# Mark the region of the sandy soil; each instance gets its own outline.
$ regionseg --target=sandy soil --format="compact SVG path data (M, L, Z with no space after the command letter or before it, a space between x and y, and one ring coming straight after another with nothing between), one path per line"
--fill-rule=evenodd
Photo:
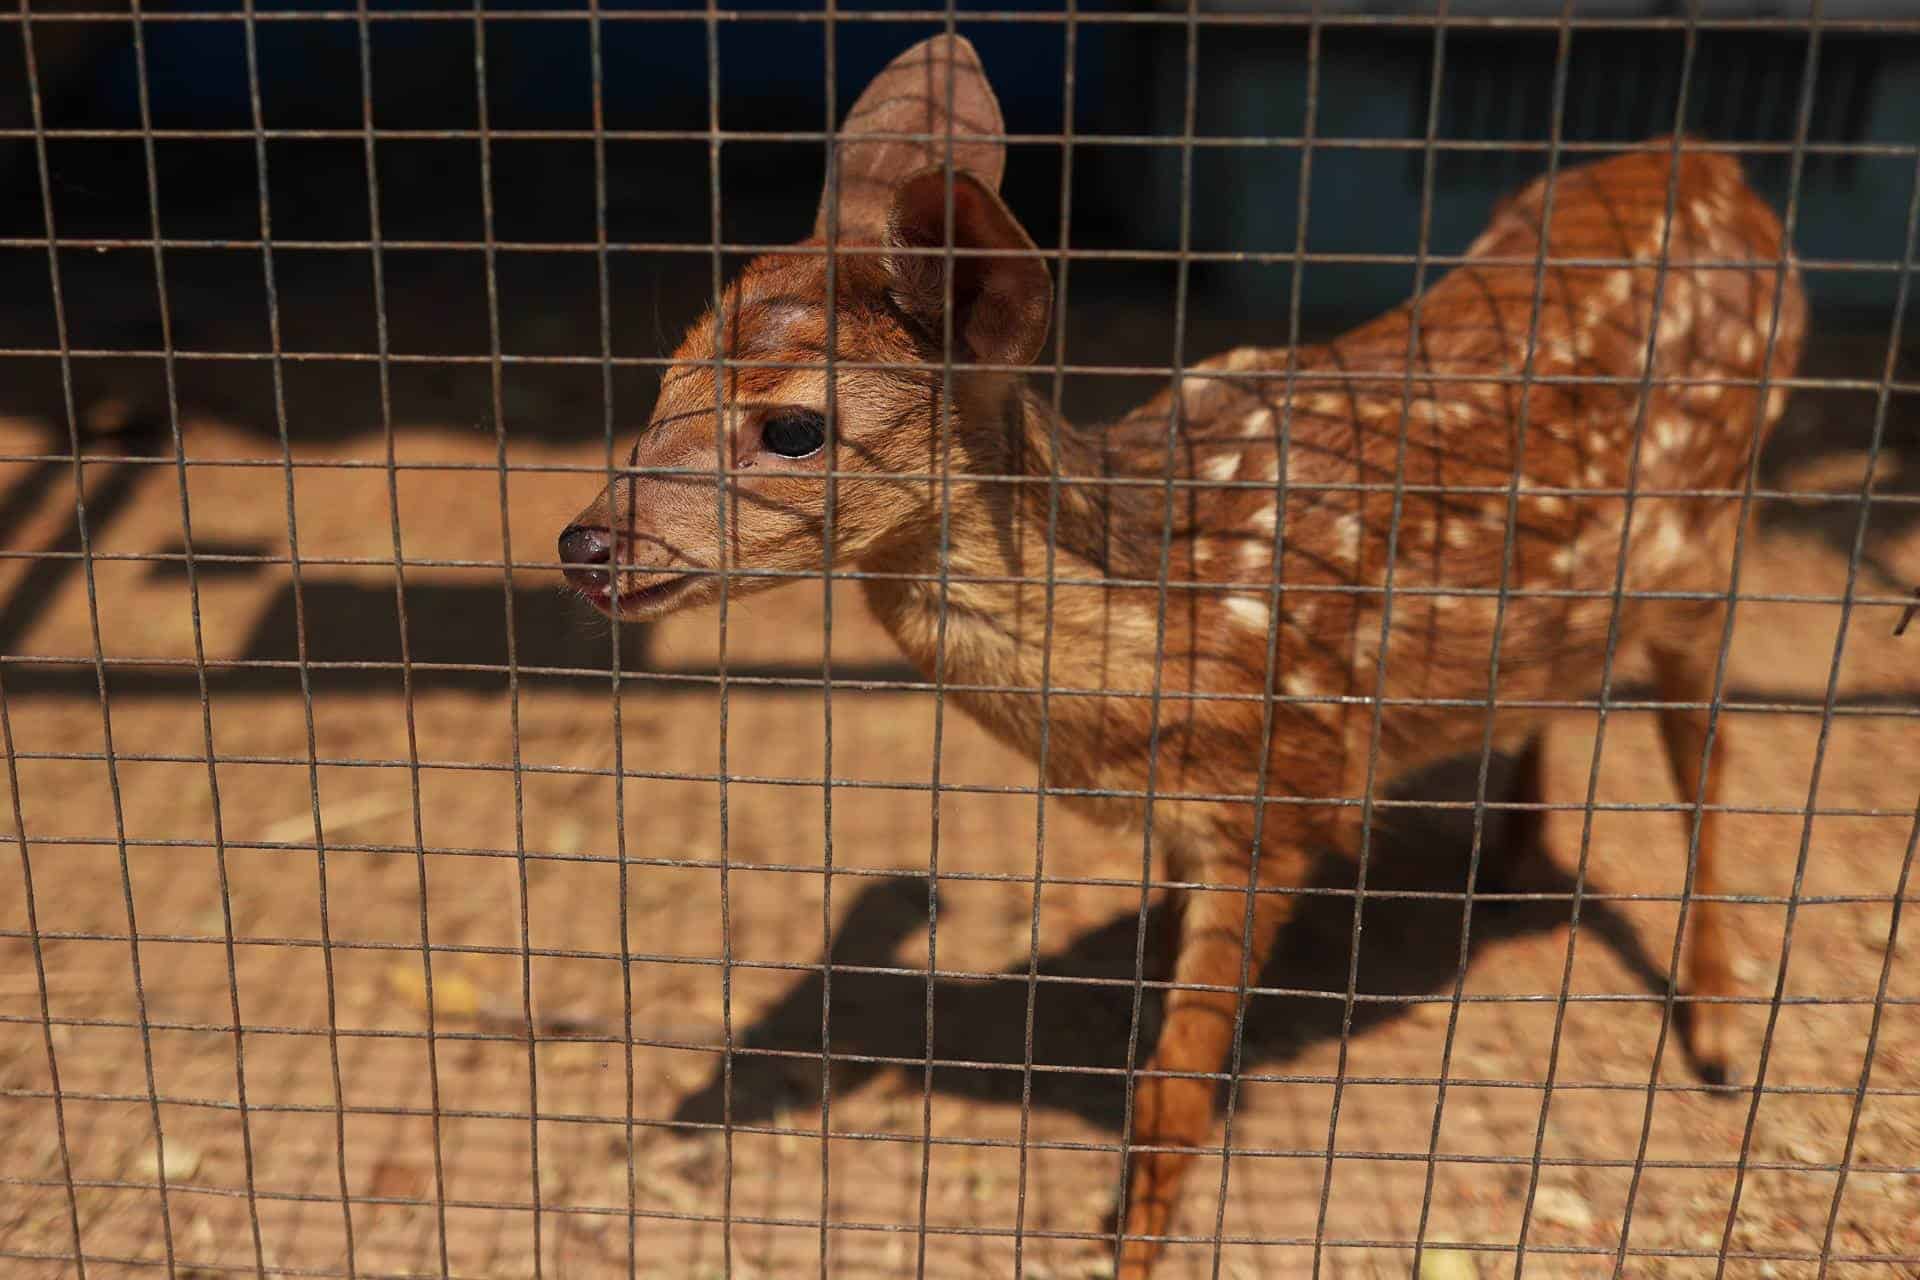
M1095 1230L1113 1194L1131 1024L1141 848L1047 807L1039 900L1032 769L955 714L943 718L935 850L935 696L859 685L911 679L852 592L833 596L833 788L823 790L822 592L799 585L732 611L723 684L712 612L630 636L616 737L606 635L535 569L513 574L518 660L561 677L421 667L410 709L400 691L385 469L302 465L294 486L312 694L303 698L287 565L288 523L285 479L259 438L193 422L185 484L200 552L196 586L210 698L200 714L194 612L179 561L101 559L93 585L104 657L172 662L110 670L113 764L105 763L86 581L23 557L0 561L14 624L4 676L27 856L0 876L0 1270L25 1280L74 1275L75 1216L89 1276L224 1273L590 1277L820 1274L956 1277L1101 1275ZM1920 1277L1920 933L1909 920L1888 963L1892 897L1914 829L1920 629L1894 640L1891 606L1852 612L1829 733L1819 715L1840 617L1834 604L1748 603L1740 609L1728 695L1770 709L1727 713L1733 865L1742 1089L1714 1097L1670 1039L1656 1069L1684 840L1673 812L1595 812L1578 934L1568 925L1596 717L1569 713L1549 736L1552 874L1536 900L1474 902L1464 1003L1452 1002L1471 815L1399 810L1371 865L1351 1034L1342 1042L1355 869L1330 864L1289 928L1252 1010L1225 1185L1215 1158L1190 1179L1164 1276L1405 1275L1424 1231L1424 1277L1511 1274L1525 1206L1528 1275L1609 1276L1625 1230L1629 1276ZM396 488L409 559L499 561L504 537L491 437L424 429L402 436L402 458L468 468L402 471ZM502 570L440 563L408 569L411 654L424 665L504 663ZM89 467L96 553L145 555L179 547L182 487L173 466ZM1675 804L1648 715L1618 711L1606 721L1597 800ZM1832 595L1845 583L1845 558L1819 539L1776 530L1748 544L1749 591ZM519 472L508 485L514 555L536 561L595 484L581 475ZM0 485L44 487L6 545L56 546L72 510L69 474L4 463ZM1892 572L1920 581L1920 537L1877 546ZM367 441L302 450L303 465L380 458ZM595 464L597 449L526 448L515 464ZM834 1057L830 1117L820 1112L822 1047ZM937 938L928 936L929 866L938 853ZM1429 792L1471 798L1471 770ZM1770 1006L1792 920L1784 1003ZM424 935L438 1009L429 1040ZM38 447L15 423L7 452Z

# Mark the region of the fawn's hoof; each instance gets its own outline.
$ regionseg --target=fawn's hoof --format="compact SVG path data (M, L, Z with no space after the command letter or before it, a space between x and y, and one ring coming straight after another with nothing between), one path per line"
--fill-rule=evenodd
M1699 1074L1703 1082L1709 1085L1719 1087L1727 1086L1734 1083L1730 1066L1723 1062L1704 1062L1699 1065ZM1730 1096L1723 1094L1717 1094L1714 1096Z
M1732 1064L1729 1046L1728 1009L1722 1006L1690 1004L1681 1006L1679 1028L1690 1065L1702 1083L1712 1087L1711 1097L1726 1098L1737 1096L1737 1088L1742 1082Z
M1710 1096L1721 1099L1730 1099L1738 1096L1738 1087L1743 1083L1729 1061L1723 1056L1708 1056L1692 1055L1694 1071L1704 1084L1712 1087Z

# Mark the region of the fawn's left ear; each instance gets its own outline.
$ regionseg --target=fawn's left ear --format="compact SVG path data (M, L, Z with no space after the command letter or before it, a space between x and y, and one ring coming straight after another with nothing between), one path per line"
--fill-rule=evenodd
M968 173L992 190L999 187L1005 162L1004 125L1001 110L972 44L961 36L936 35L905 50L877 74L850 110L829 159L837 174L840 240L871 243L882 232L895 185L921 169L951 161L954 171ZM824 191L812 234L825 239L831 205Z
M953 337L967 359L984 364L1027 364L1038 354L1047 334L1052 300L1050 275L1034 243L996 194L969 173L952 174L952 244L955 249L995 251L993 256L893 253L886 259L891 294L901 309L916 319L938 343L942 339L946 265L952 263ZM942 167L917 172L895 187L887 224L886 244L893 249L941 250L947 246L948 173Z

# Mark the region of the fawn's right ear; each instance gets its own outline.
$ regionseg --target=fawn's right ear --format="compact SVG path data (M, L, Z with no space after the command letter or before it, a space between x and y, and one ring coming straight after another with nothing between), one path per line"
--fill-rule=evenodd
M944 168L931 168L909 177L895 189L887 223L886 244L893 249L944 251L950 242L954 249L991 251L992 256L918 252L888 254L889 291L895 303L918 323L935 344L943 342L947 262L952 264L952 332L956 348L964 348L965 358L977 363L1023 365L1035 358L1046 338L1052 302L1050 274L1034 243L996 194L969 173L952 173L952 237L947 236L948 173Z
M973 46L964 37L939 35L918 43L897 56L869 83L846 117L829 157L837 183L840 240L875 242L883 232L896 186L914 172L951 161L955 173L968 173L991 190L998 190L1005 162L1005 127L1000 108ZM813 233L817 239L827 238L832 187L822 195ZM899 135L926 135L918 139Z

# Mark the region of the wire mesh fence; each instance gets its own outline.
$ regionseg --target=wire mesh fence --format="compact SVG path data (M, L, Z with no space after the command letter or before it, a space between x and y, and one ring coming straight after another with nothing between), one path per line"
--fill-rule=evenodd
M1920 9L1590 3L979 8L21 4L0 21L0 711L18 875L0 893L0 1105L8 1133L0 1253L17 1276L996 1275L1920 1275L1920 992L1903 915L1920 828L1913 610L1920 597L1920 386L1908 324L1920 204ZM901 51L959 35L980 52L884 80Z

